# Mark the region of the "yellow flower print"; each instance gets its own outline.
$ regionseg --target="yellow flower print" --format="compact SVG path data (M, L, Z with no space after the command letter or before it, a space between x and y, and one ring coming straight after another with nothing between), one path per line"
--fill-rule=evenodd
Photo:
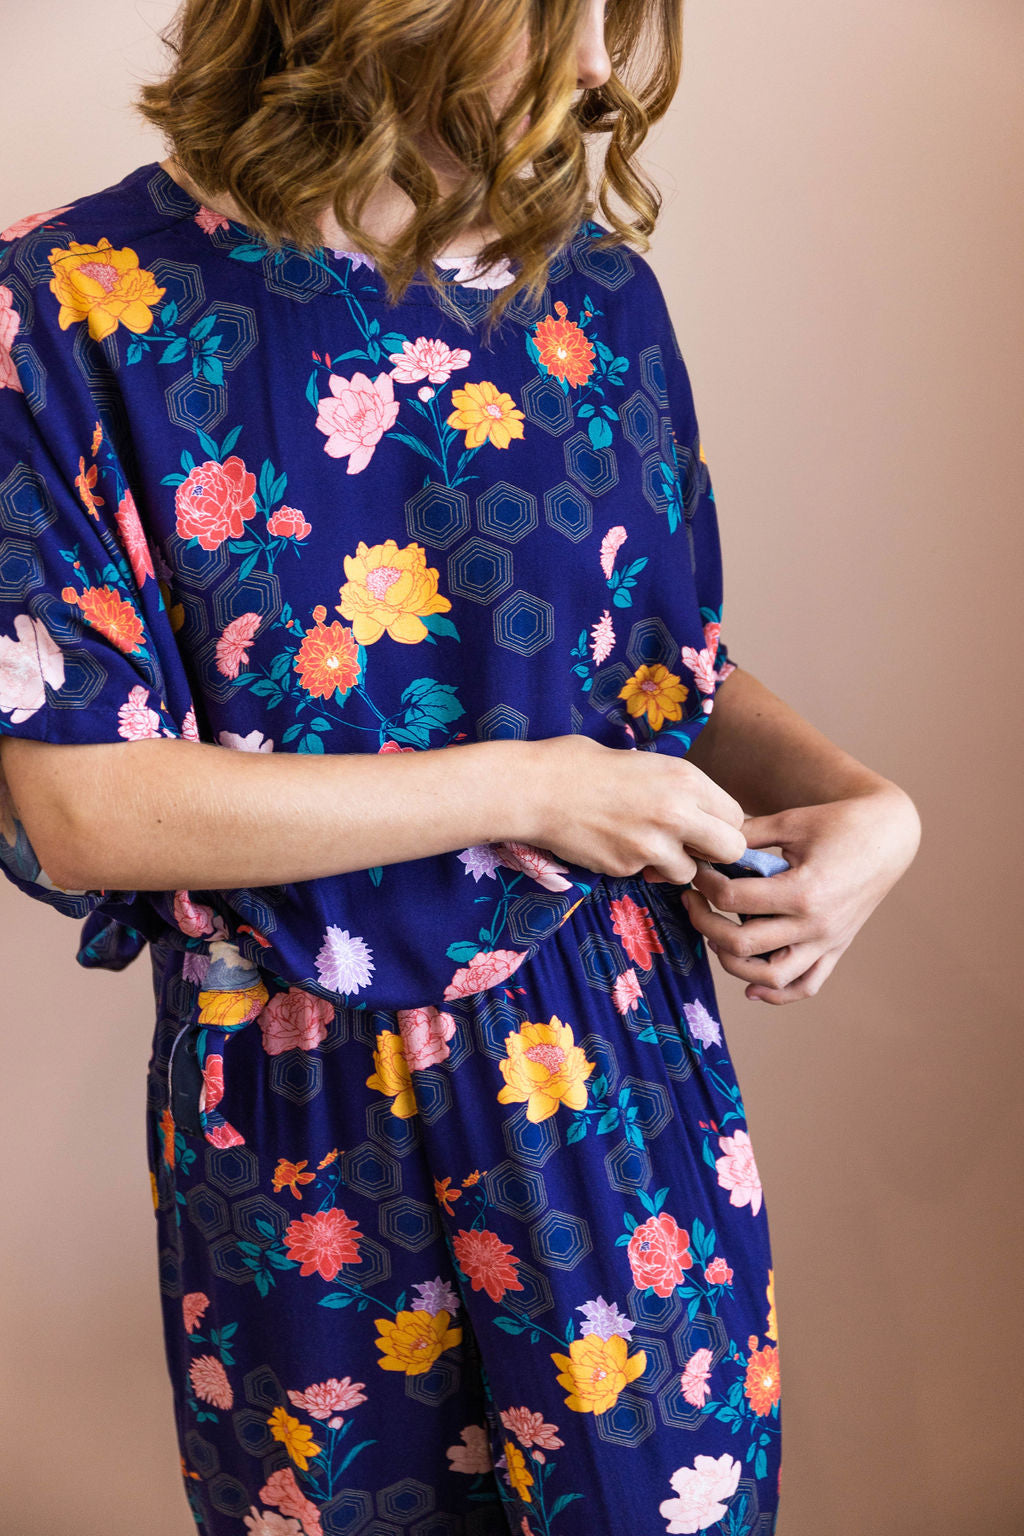
M309 1460L319 1454L322 1448L312 1440L312 1431L308 1426L302 1425L298 1419L288 1414L284 1408L280 1407L274 1409L267 1421L272 1436L283 1443L288 1454L299 1468L304 1471L308 1469Z
M768 1273L768 1281L766 1292L769 1308L765 1332L767 1338L777 1343L778 1339L778 1329L774 1287L774 1272L771 1268Z
M422 617L450 611L451 601L437 592L438 570L426 565L425 551L418 543L412 543L400 549L393 538L370 547L360 539L356 555L343 557L346 581L339 589L340 602L334 609L350 622L355 640L363 646L375 642L386 632L392 639L405 643L419 643L429 635Z
M404 1043L400 1032L382 1031L376 1035L377 1044L374 1054L375 1072L366 1079L366 1085L393 1097L391 1108L393 1114L400 1118L408 1118L417 1113L417 1106L411 1080L411 1073L404 1050Z
M446 417L446 424L466 431L465 445L467 449L480 447L487 441L499 448L507 448L512 438L522 439L524 413L516 407L510 395L497 389L491 381L469 382L462 388L453 389L451 397L457 408Z
M553 1351L550 1356L561 1369L557 1379L570 1392L564 1401L571 1410L582 1412L603 1413L613 1406L622 1390L645 1371L647 1360L645 1351L639 1350L631 1356L627 1355L627 1340L618 1334L604 1339L594 1332L569 1343L569 1356Z
M60 304L59 323L62 330L87 319L90 337L101 342L121 324L136 334L149 330L153 323L152 307L165 295L166 289L157 285L151 272L140 267L136 253L131 248L115 249L105 236L95 245L71 242L69 247L52 247L48 259L54 274L48 285Z
M587 1100L586 1079L597 1064L587 1060L582 1049L575 1045L571 1027L553 1014L549 1022L528 1022L506 1037L506 1057L498 1064L506 1080L497 1097L499 1103L527 1103L527 1120L538 1123L554 1114L561 1103L572 1109L583 1109Z
M450 1328L451 1316L445 1309L433 1314L424 1310L400 1310L394 1319L375 1319L375 1325L381 1336L373 1342L383 1351L378 1363L383 1370L403 1371L407 1376L427 1372L442 1352L461 1343L462 1327Z
M682 714L681 702L688 696L689 688L662 664L642 664L619 692L618 697L625 700L628 713L635 718L645 713L653 730L659 730L666 719L679 720Z
M200 1010L198 1022L228 1029L237 1028L250 1021L259 1013L269 996L266 986L260 981L251 986L233 990L215 989L200 991L198 995Z
M506 1440L504 1444L509 1481L520 1499L525 1502L532 1502L532 1497L528 1488L535 1482L528 1470L523 1452L511 1442Z
M169 586L163 581L157 581L164 609L168 614L173 632L180 630L184 622L184 605L172 603L172 596Z
M150 1169L150 1177L151 1191L154 1210L157 1210L159 1205L159 1197L157 1181L155 1176Z

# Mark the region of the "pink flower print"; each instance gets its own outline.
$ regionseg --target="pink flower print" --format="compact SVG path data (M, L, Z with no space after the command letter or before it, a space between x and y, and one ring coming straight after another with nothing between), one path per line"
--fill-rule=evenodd
M484 990L505 980L514 972L526 957L527 951L501 949L489 952L481 951L473 957L468 966L458 969L445 989L444 1000L449 1001Z
M245 1144L245 1139L238 1130L227 1121L223 1122L205 1130L204 1135L208 1143L220 1149Z
M234 1398L233 1390L227 1378L224 1367L219 1358L209 1353L195 1358L189 1369L189 1375L196 1397L218 1408L226 1410L233 1406Z
M447 1448L446 1454L449 1460L452 1471L471 1475L485 1473L491 1470L493 1465L486 1428L481 1425L468 1425L461 1432L462 1445L455 1444Z
M687 1403L698 1408L703 1408L710 1393L709 1381L713 1355L711 1349L702 1346L690 1357L681 1375L680 1383L683 1396Z
M302 512L288 506L283 505L276 509L267 522L268 533L276 537L290 537L300 541L312 531L312 526L305 518Z
M125 547L136 584L141 588L147 578L153 578L155 574L151 555L132 492L127 488L115 515L122 541Z
M63 686L65 675L63 654L41 620L32 618L26 614L18 614L14 620L15 639L0 635L0 711L10 714L12 723L19 723L27 719L45 704L45 682L56 690Z
M612 991L612 998L617 1011L623 1016L629 1012L642 996L642 988L636 975L635 969L631 968L617 976Z
M731 1136L718 1136L719 1144L724 1155L715 1160L719 1186L730 1190L730 1205L737 1206L750 1205L752 1215L757 1216L762 1204L762 1185L756 1165L748 1131L738 1130Z
M194 217L194 221L203 232L210 235L221 229L227 230L229 226L229 221L227 216L202 205L199 211Z
M225 730L219 732L218 741L222 746L236 750L252 752L269 752L273 750L274 743L272 738L264 738L262 731L255 729L244 736Z
M174 892L173 912L175 920L182 932L192 937L198 937L212 933L214 929L212 909L208 906L193 902L187 889Z
M556 862L549 853L530 844L518 841L506 840L493 845L500 863L506 867L526 874L548 891L559 892L572 889L572 882L562 878L567 871L567 866Z
M360 1389L365 1386L364 1382L353 1383L347 1375L342 1381L332 1378L324 1382L310 1386L303 1392L288 1390L287 1395L294 1406L311 1417L321 1421L331 1420L331 1427L340 1427L341 1420L334 1422L334 1417L367 1400L366 1395Z
M11 351L20 327L20 316L14 305L13 292L5 285L0 285L0 388L10 388L23 393L23 388L12 357Z
M246 1536L303 1536L302 1526L298 1521L273 1512L261 1511L251 1504L249 1514L244 1517L244 1524L246 1528Z
M524 1448L539 1446L549 1450L559 1449L565 1443L557 1434L558 1426L545 1421L541 1413L529 1410L524 1406L500 1411L500 1418L505 1429L514 1434Z
M680 654L682 663L692 673L698 689L703 694L711 694L716 686L713 664L714 652L706 647L698 652L692 647L683 645Z
M314 1050L326 1037L329 1024L335 1015L331 1002L293 985L287 991L274 994L258 1015L264 1049L267 1054L277 1055L292 1049Z
M610 580L613 570L615 558L618 550L627 538L627 531L624 526L616 525L609 529L602 540L600 551L600 563L606 580Z
M450 1055L450 1048L447 1043L455 1033L456 1024L453 1016L447 1012L442 1012L432 1005L400 1010L396 1011L403 1040L406 1059L411 1070L419 1070L439 1063Z
M742 1466L741 1462L726 1453L716 1459L706 1455L696 1455L693 1468L679 1467L669 1480L678 1497L663 1500L659 1505L659 1513L668 1522L666 1536L691 1536L721 1521L727 1512L725 1501L731 1498L736 1491Z
M198 1325L209 1305L209 1299L204 1292L199 1291L185 1294L182 1299L183 1320L186 1333L191 1334L195 1332Z
M392 380L402 384L411 384L425 378L432 384L445 384L455 369L466 368L470 361L471 353L463 348L453 349L440 339L429 339L422 335L414 342L404 341L401 352L389 354L389 360L395 365L391 372Z
M254 612L246 612L232 620L226 625L216 645L215 654L217 668L224 677L237 678L242 665L248 663L248 651L260 622L260 615Z
M347 474L359 473L368 465L378 442L393 425L398 415L399 405L395 398L391 374L381 373L372 381L360 370L350 380L331 372L329 378L330 396L319 398L316 428L326 435L325 452L335 458L348 457Z
M614 646L616 638L612 619L609 612L606 608L599 619L593 626L591 632L591 654L595 665L599 665L607 658Z
M130 691L127 702L118 709L118 735L129 740L138 740L157 737L161 734L159 714L148 706L149 691L141 684L133 687Z
M0 240L13 240L21 237L49 221L56 218L73 205L62 205L62 206L22 217L0 231Z
M283 1515L300 1519L306 1536L323 1536L319 1513L316 1506L301 1492L291 1466L274 1471L259 1491L259 1497L265 1503L278 1507Z
M182 738L193 741L200 741L200 736L194 706L190 706L182 723Z

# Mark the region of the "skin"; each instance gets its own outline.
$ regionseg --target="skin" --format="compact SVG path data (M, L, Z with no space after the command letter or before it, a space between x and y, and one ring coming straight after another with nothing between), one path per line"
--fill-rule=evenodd
M712 714L685 758L608 748L584 736L470 743L435 750L378 755L249 753L173 739L66 746L0 737L0 760L13 803L0 806L0 834L12 842L19 818L50 877L68 889L213 889L286 883L508 839L526 841L596 871L685 884L688 913L726 971L747 982L745 996L783 1005L816 994L862 926L913 860L922 834L918 812L906 791L838 747L745 668L737 668L718 686ZM612 67L604 44L602 0L589 0L580 28L577 61L581 89L605 82ZM697 861L729 862L747 847L779 847L793 868L778 877L731 880ZM407 216L404 193L383 191L365 218L385 239ZM493 230L474 230L446 254L470 254L493 237ZM235 216L228 204L211 202L167 160L163 168L207 206ZM325 216L325 242L347 247L345 234Z

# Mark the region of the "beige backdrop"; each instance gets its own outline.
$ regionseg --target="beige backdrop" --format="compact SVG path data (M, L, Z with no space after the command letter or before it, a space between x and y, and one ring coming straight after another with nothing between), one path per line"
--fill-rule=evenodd
M1021 1532L1021 986L1013 963L1021 919L1019 612L1024 402L1024 12L1018 0L792 0L734 6L687 0L687 62L678 101L646 158L667 199L652 259L665 284L692 378L721 519L726 569L724 632L737 659L860 759L906 786L921 810L925 837L913 868L867 925L817 998L770 1011L719 970L721 1004L743 1087L773 1227L786 1427L780 1536L1011 1535ZM82 971L73 961L77 927L0 881L5 1023L0 1138L3 1231L0 1528L18 1536L186 1536L193 1528L181 1490L159 1319L151 1203L144 1144L144 1080L153 1010L147 959L120 975ZM5 13L0 71L0 225L102 188L165 149L126 107L135 82L161 68L156 33L174 11L170 0L104 0L103 15L70 0L46 0Z

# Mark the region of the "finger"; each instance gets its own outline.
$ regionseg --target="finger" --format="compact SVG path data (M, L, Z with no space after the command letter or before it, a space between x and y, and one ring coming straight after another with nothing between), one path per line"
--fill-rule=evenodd
M783 871L777 875L728 876L704 862L700 862L693 883L694 888L722 911L772 915L800 915L802 909L801 898L802 881L795 870Z
M737 800L712 778L694 765L690 763L689 767L700 776L695 799L698 808L713 817L723 820L739 830L748 819L742 807Z
M751 986L744 995L752 1000L760 999L770 1003L781 1004L816 995L827 978L832 972L842 951L832 950L822 955L799 976L784 988L768 988L762 982Z
M789 917L754 918L742 923L735 922L714 912L707 906L699 907L700 896L686 891L685 905L693 927L720 951L725 951L740 959L753 958L786 946L813 942L817 936L806 920Z
M722 950L715 951L719 962L728 973L768 994L780 993L796 981L819 959L823 952L821 944L811 943L782 947L763 959L755 957L741 958Z
M708 813L697 807L688 819L683 847L696 858L702 858L719 862L729 862L742 856L747 846L743 833L739 829L717 815Z

